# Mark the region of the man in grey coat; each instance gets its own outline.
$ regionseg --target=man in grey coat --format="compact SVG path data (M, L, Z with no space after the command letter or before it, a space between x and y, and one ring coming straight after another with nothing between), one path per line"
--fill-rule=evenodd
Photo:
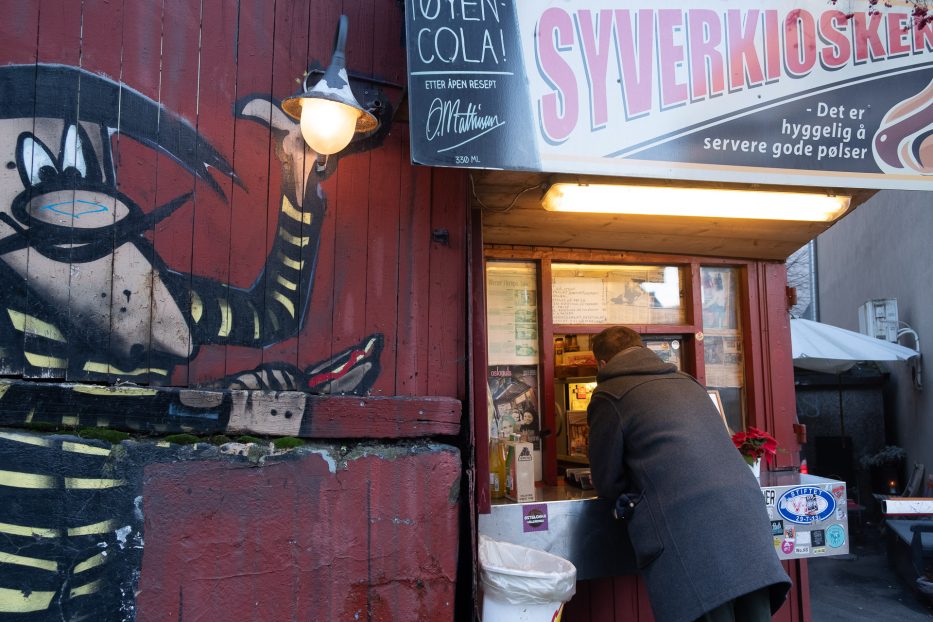
M753 622L770 620L785 599L791 583L774 550L765 503L757 481L735 447L704 387L644 346L638 333L619 325L605 330L593 338L593 350L599 366L597 385L588 408L590 464L594 483L599 495L616 501L616 514L626 524L639 569L645 579L656 622L730 621Z

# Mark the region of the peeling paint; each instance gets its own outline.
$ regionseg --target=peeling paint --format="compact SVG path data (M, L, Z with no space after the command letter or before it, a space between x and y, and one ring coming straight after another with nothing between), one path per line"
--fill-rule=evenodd
M128 525L115 530L115 535L119 543L121 549L125 548L127 539L132 530L133 529Z
M322 449L313 449L309 452L320 455L328 465L328 469L330 473L335 474L337 470L337 464L336 460L332 456L330 450Z

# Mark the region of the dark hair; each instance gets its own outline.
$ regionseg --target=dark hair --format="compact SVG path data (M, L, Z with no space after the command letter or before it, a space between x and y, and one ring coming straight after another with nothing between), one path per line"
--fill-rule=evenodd
M599 361L609 362L617 353L629 348L638 346L643 347L644 345L639 334L628 327L622 326L613 326L602 331L593 337L592 342L592 347L595 358Z

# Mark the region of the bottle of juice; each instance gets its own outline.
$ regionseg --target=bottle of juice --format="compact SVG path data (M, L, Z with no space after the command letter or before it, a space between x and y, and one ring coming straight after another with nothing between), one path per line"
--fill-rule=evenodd
M502 450L504 445L496 438L490 439L489 450L489 466L490 488L490 498L495 499L502 498L505 493L505 462Z
M506 458L504 463L505 473L505 495L510 498L515 498L514 490L513 471L512 464L515 459L515 445L509 442L506 446Z

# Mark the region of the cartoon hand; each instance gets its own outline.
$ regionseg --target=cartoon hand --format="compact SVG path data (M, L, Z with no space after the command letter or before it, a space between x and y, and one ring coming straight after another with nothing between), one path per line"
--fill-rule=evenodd
M358 344L343 351L328 360L317 363L305 370L305 390L320 394L342 394L365 395L380 373L379 359L384 340L382 334L373 334Z
M303 389L298 386L299 370L292 365L283 363L262 365L251 371L242 372L227 377L225 383L228 388L234 390L285 391L293 391Z

